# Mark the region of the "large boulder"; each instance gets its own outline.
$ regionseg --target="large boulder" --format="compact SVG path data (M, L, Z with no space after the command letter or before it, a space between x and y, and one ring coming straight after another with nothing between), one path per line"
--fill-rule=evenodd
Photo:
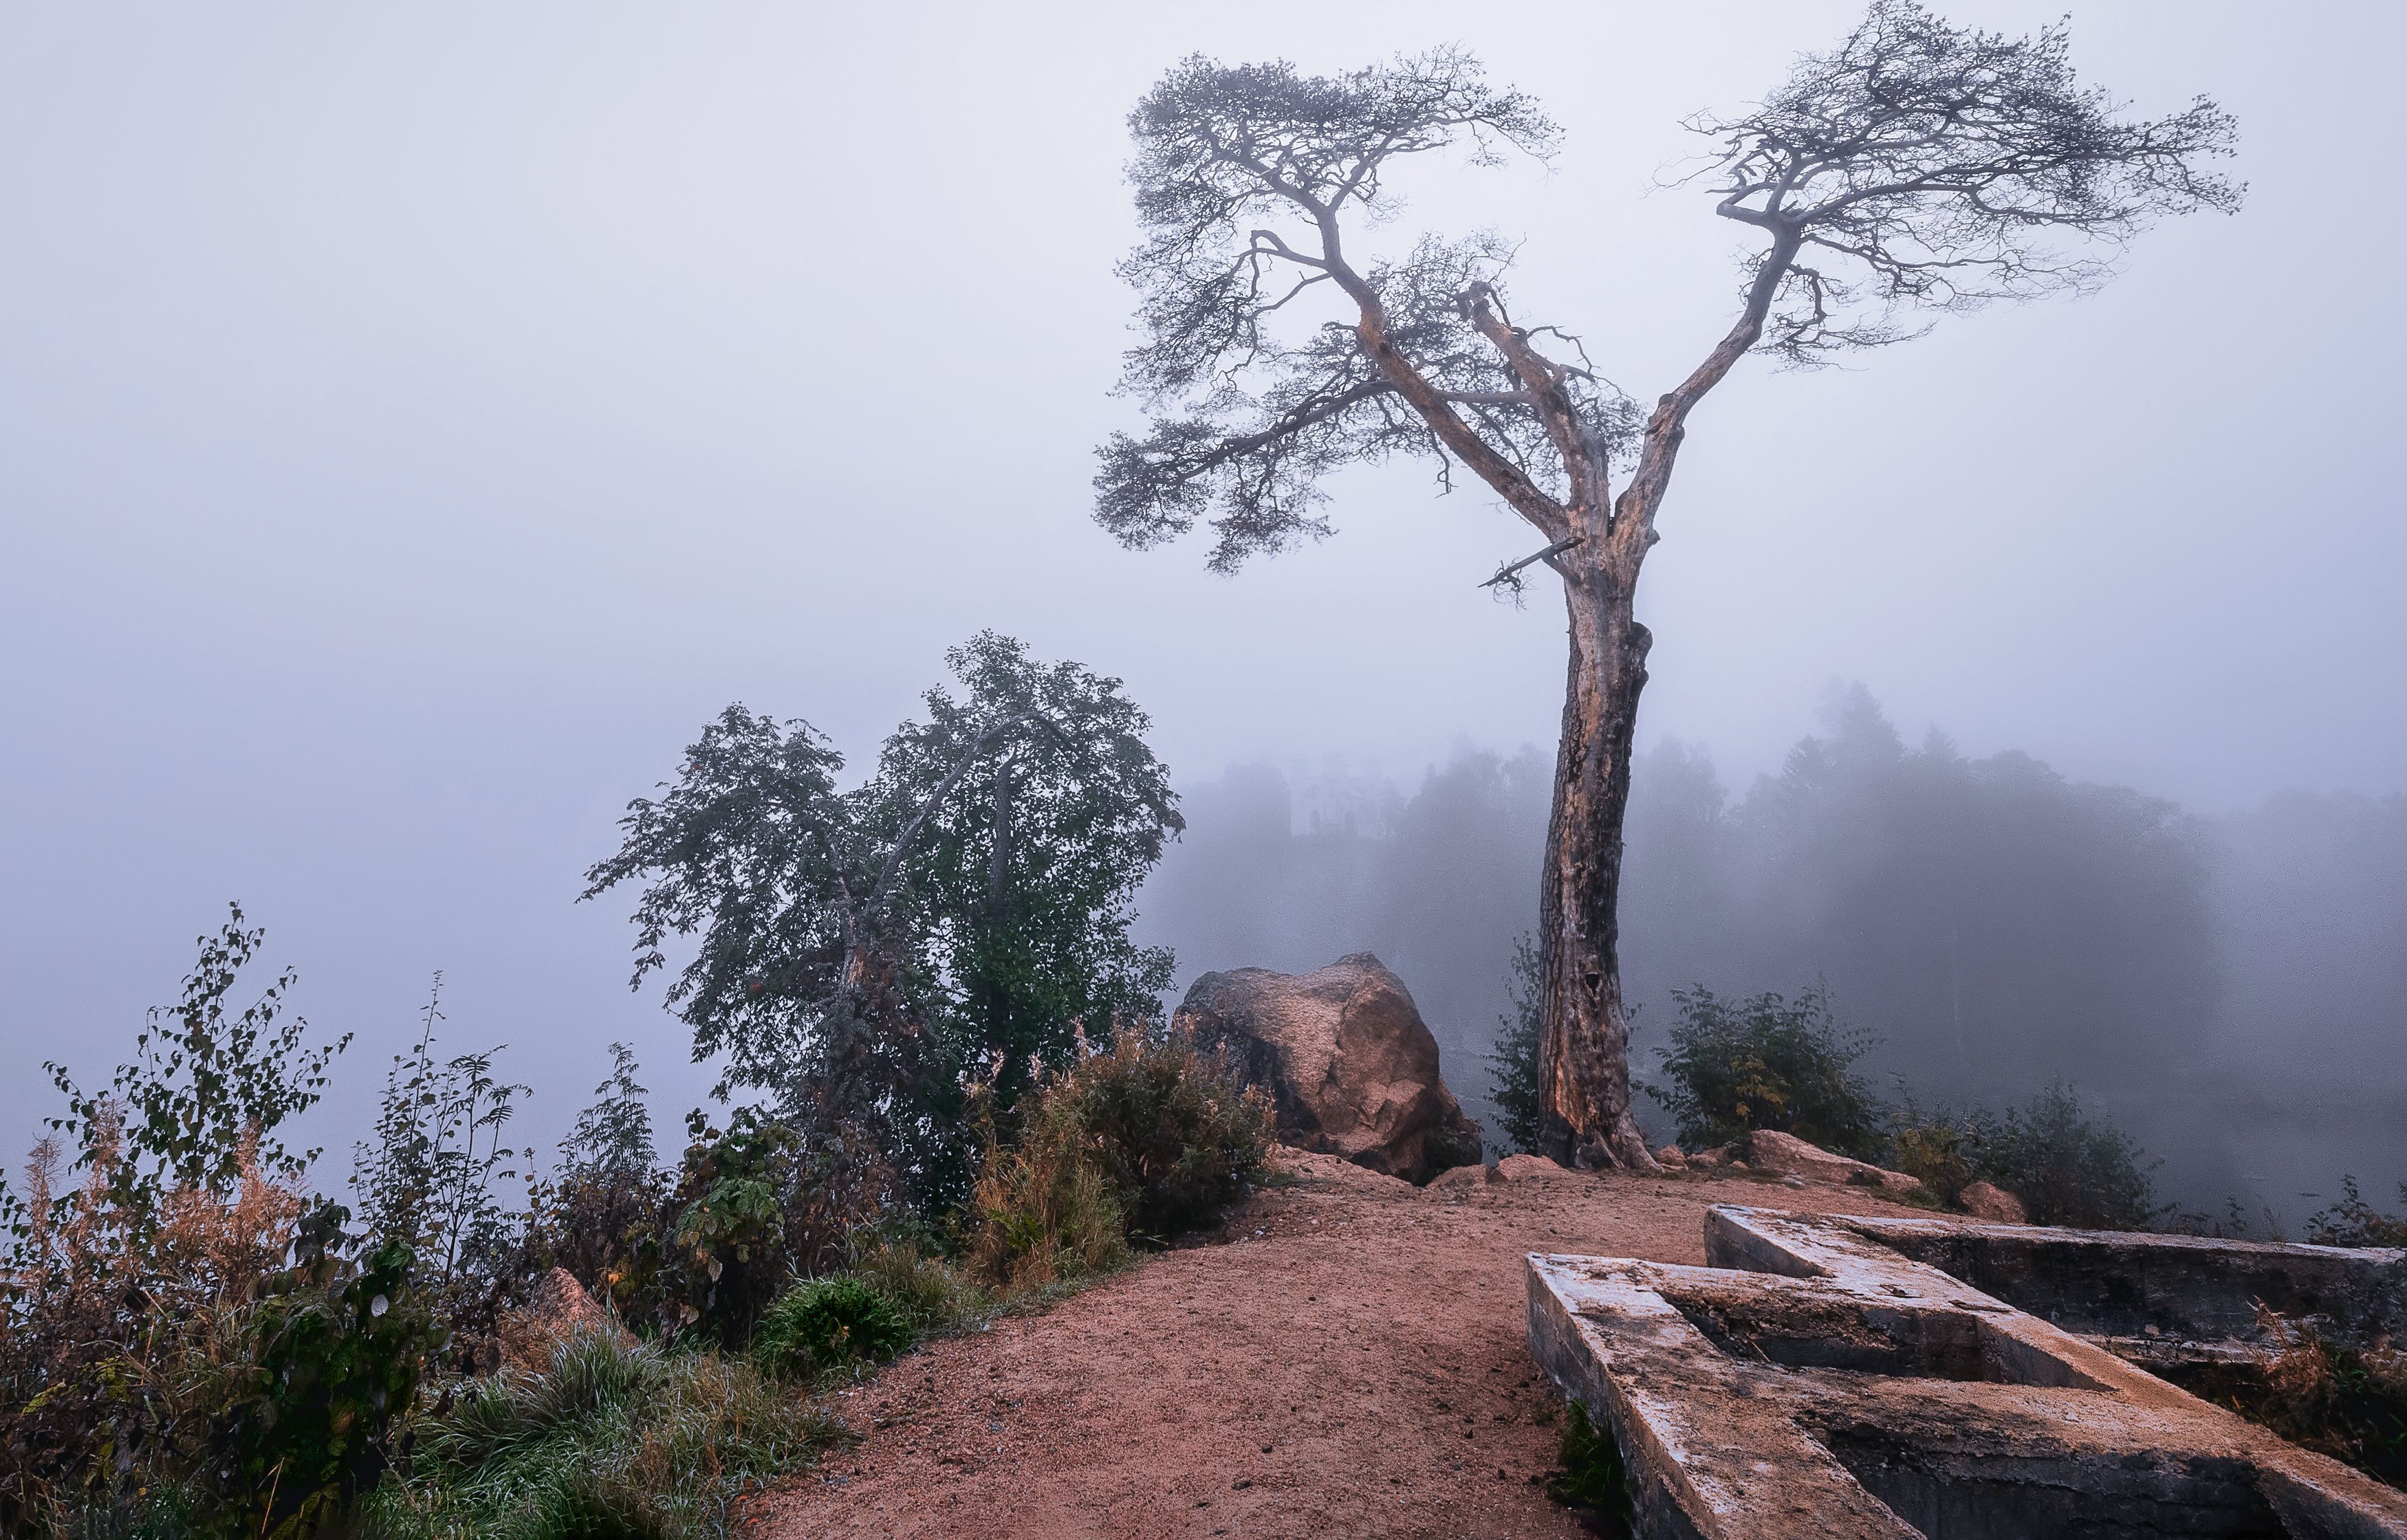
M1417 1182L1480 1158L1480 1132L1441 1079L1437 1044L1402 982L1369 953L1352 954L1309 975L1289 975L1257 968L1208 973L1196 980L1174 1019L1204 1049L1224 1052L1242 1076L1273 1096L1280 1138L1298 1147L1340 1157L1368 1169Z

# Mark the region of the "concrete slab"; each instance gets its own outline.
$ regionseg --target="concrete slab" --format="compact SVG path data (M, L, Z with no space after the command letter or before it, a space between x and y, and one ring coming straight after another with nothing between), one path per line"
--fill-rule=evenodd
M1538 1361L1617 1437L1631 1475L1638 1533L1645 1537L1977 1537L2158 1535L2407 1537L2407 1495L2281 1439L2147 1373L2087 1338L1890 1247L1881 1227L1950 1222L1829 1218L1726 1206L1706 1218L1707 1268L1562 1255L1529 1257L1529 1335ZM2371 1283L2337 1261L2350 1300L2380 1294L2380 1258ZM1988 1243L1919 1229L1905 1238L1927 1250ZM2003 1267L2016 1253L2009 1247L1987 1253Z

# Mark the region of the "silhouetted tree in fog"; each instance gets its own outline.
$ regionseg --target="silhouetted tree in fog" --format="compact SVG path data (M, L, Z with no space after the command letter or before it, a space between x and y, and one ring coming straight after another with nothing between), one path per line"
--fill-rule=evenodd
M639 880L635 983L665 964L670 937L698 936L697 951L671 985L667 1002L695 1031L695 1057L728 1053L726 1082L780 1090L795 1115L867 1129L923 1194L959 1178L962 1138L953 1123L962 1070L991 1078L1005 1103L1041 1064L1066 1061L1081 1028L1100 1043L1122 1018L1157 1015L1173 958L1130 942L1131 897L1182 823L1163 768L1143 740L1149 720L1114 681L1070 662L1038 665L1019 643L987 631L947 656L963 693L926 692L927 720L904 723L885 742L876 775L848 791L836 788L844 758L804 721L781 724L733 704L703 731L662 797L630 803L620 851L590 869L585 898Z
M1910 749L1860 685L1832 697L1822 732L1797 744L1779 776L1764 777L1735 808L1725 805L1702 756L1671 748L1644 757L1629 855L1632 998L1655 1000L1700 980L1726 991L1788 989L1827 978L1843 1014L1881 1039L1873 1064L1947 1096L2004 1099L2067 1077L2093 1089L2162 1088L2169 1066L2193 1065L2206 1043L2217 981L2208 845L2200 821L2129 788L2074 783L2017 752L1969 760L1937 734Z
M1754 233L1734 321L1692 371L1645 413L1597 372L1573 334L1514 315L1503 283L1513 247L1496 235L1423 236L1400 257L1369 257L1347 243L1398 211L1390 177L1411 157L1464 147L1474 163L1552 152L1558 131L1528 95L1489 86L1468 55L1446 49L1333 78L1304 77L1288 64L1228 66L1197 55L1175 67L1132 113L1137 209L1146 237L1121 269L1142 296L1125 387L1177 412L1103 448L1097 519L1128 546L1160 544L1211 515L1216 571L1327 533L1319 478L1342 466L1403 453L1434 459L1445 485L1463 466L1533 529L1544 546L1488 580L1503 586L1541 564L1561 578L1569 618L1569 670L1541 905L1546 1147L1568 1161L1654 1165L1631 1114L1617 937L1622 839L1635 719L1651 637L1632 615L1636 585L1691 412L1751 348L1802 365L1913 334L1912 317L2094 285L2115 246L2157 215L2236 206L2239 190L2200 166L2229 148L2232 121L2206 99L2159 120L2128 121L2103 92L2076 83L2061 27L2018 40L1953 28L1908 0L1879 0L1834 51L1805 57L1761 107L1735 119L1698 117L1716 212Z

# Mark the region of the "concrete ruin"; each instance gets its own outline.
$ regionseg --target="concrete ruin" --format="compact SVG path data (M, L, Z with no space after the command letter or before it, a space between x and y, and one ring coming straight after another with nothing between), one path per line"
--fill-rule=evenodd
M2086 1232L1928 1219L1813 1216L1727 1206L1707 1215L1707 1267L1565 1255L1529 1257L1529 1335L1538 1362L1615 1436L1627 1470L1636 1533L1647 1540L1926 1537L1947 1540L2111 1536L2407 1537L2407 1494L2293 1444L2146 1371L2248 1354L2258 1345L2258 1303L2371 1341L2407 1325L2407 1253Z

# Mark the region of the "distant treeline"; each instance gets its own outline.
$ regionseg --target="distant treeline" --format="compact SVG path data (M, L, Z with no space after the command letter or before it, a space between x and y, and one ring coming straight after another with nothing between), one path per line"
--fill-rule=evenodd
M2345 1168L2383 1183L2407 1166L2407 798L2286 792L2250 812L2209 818L2127 787L2074 783L2019 752L1969 759L1936 733L1912 747L1859 685L1827 699L1820 731L1798 743L1780 770L1733 797L1702 750L1665 741L1636 766L1621 920L1624 977L1640 1011L1633 1070L1646 1076L1672 1016L1671 991L1696 983L1735 995L1823 983L1845 1022L1879 1039L1865 1067L1938 1099L2004 1103L2068 1080L2166 1158L2164 1186L2183 1201L2219 1208L2230 1195L2294 1222L2335 1194ZM1552 764L1533 748L1509 757L1463 749L1408 797L1374 780L1243 766L1184 792L1189 828L1140 900L1147 937L1175 944L1184 974L1237 965L1313 968L1348 950L1374 950L1408 982L1446 1048L1448 1077L1476 1103L1484 1091L1478 1061L1504 1010L1514 937L1532 928Z

